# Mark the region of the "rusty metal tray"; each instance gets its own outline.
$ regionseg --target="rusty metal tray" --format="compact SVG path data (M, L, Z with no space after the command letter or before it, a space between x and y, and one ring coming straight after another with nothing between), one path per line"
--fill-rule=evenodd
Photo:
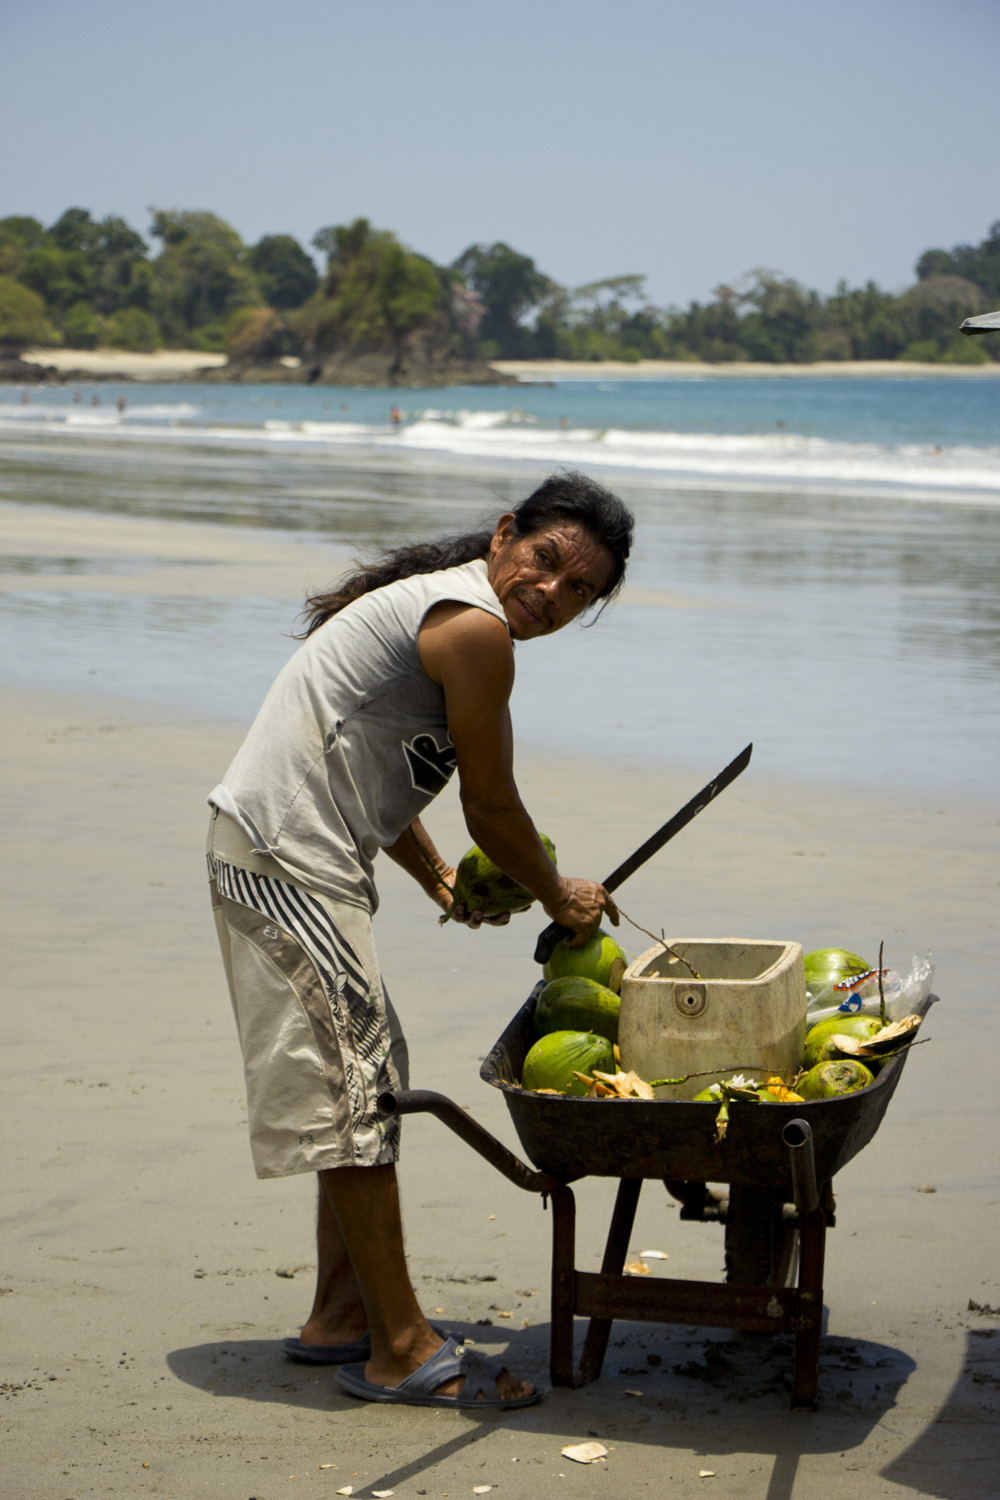
M791 1189L789 1154L781 1134L791 1119L805 1119L813 1131L816 1179L826 1183L867 1144L877 1131L900 1078L909 1048L890 1059L867 1089L837 1099L787 1104L732 1104L725 1140L715 1143L715 1107L703 1102L664 1100L592 1099L541 1094L521 1089L519 1082L525 1055L536 1038L532 1018L537 988L509 1023L479 1070L485 1082L501 1090L523 1149L536 1168L565 1183L592 1175L626 1178L662 1177L674 1181L733 1183ZM931 995L916 1010L923 1016L937 997Z

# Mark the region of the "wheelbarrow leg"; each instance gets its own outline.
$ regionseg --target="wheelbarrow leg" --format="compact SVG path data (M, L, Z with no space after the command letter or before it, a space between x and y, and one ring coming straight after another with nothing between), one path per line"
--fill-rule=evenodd
M624 1179L620 1181L601 1269L602 1274L621 1275L625 1260L643 1179ZM612 1319L595 1317L589 1323L576 1384L583 1385L597 1379L601 1372L612 1325Z
M793 1357L792 1408L809 1407L815 1410L817 1405L819 1361L823 1306L823 1280L826 1225L826 1206L822 1202L812 1213L800 1214L799 1225L800 1263L798 1289L798 1309Z
M550 1375L554 1386L573 1386L575 1274L575 1200L572 1190L563 1184L552 1190L553 1237L551 1308Z

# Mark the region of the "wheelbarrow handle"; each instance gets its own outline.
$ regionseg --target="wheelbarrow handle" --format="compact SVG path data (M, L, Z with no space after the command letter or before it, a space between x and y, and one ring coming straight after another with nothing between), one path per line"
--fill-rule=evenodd
M401 1090L379 1094L377 1101L378 1112L384 1118L424 1112L433 1114L512 1182L522 1189L548 1195L562 1184L547 1173L532 1170L448 1097L433 1091L423 1090Z
M814 1213L819 1203L819 1191L816 1176L812 1128L805 1120L798 1118L789 1122L783 1129L782 1138L788 1150L794 1202L800 1214Z

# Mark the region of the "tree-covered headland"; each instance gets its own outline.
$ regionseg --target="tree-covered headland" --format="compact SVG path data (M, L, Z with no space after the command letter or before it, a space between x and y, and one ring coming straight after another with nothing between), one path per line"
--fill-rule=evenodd
M901 294L843 283L827 298L774 271L756 269L685 308L655 306L647 299L643 274L620 275L566 289L539 269L532 258L502 243L469 246L450 266L439 266L364 219L320 229L311 241L321 265L290 235L273 233L248 246L231 226L209 212L152 210L147 240L116 215L96 222L88 211L74 206L48 227L25 215L0 219L0 343L11 349L33 345L150 351L169 346L228 352L232 369L273 366L284 356L297 355L314 378L332 380L370 368L373 382L415 381L435 366L505 359L748 361L769 363L862 360L981 363L997 357L988 342L965 340L956 331L963 318L1000 306L1000 221L980 244L925 250L916 260L914 284Z

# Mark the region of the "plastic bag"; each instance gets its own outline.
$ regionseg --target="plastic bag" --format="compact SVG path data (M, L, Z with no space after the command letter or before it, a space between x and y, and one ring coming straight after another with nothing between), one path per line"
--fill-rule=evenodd
M878 973L877 969L855 980L847 979L815 991L807 989L807 1025L811 1026L836 1015L880 1015ZM914 956L908 973L904 976L891 969L882 970L887 1021L899 1020L914 1011L917 1005L927 997L931 990L935 967L929 952Z

